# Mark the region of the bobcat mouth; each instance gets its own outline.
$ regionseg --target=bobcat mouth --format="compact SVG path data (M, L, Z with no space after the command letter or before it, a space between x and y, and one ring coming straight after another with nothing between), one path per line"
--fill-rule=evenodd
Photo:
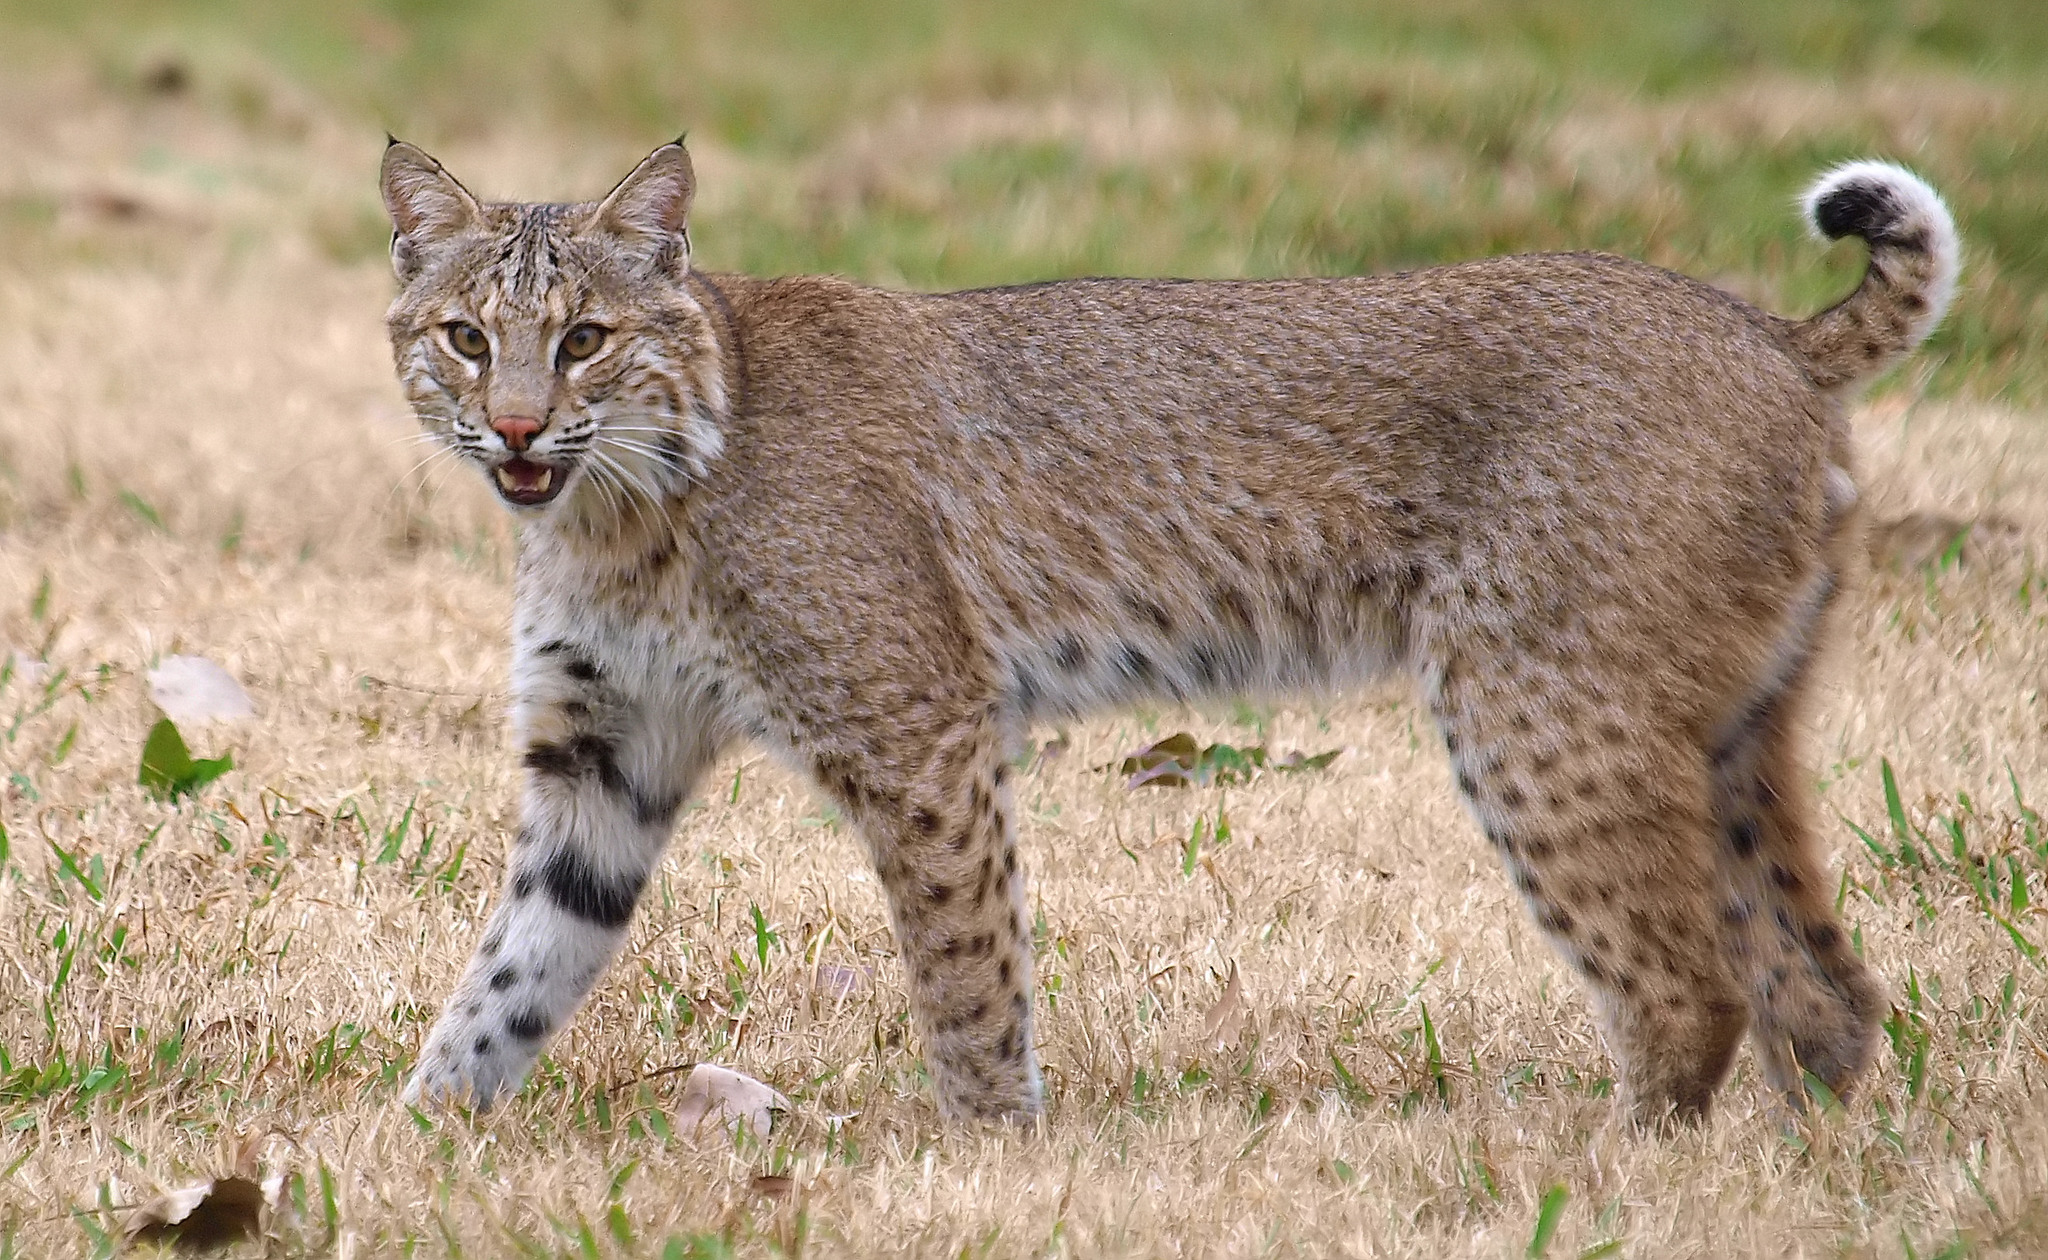
M550 464L515 456L494 467L494 479L500 496L510 503L521 506L537 506L549 502L560 493L567 479L567 470Z

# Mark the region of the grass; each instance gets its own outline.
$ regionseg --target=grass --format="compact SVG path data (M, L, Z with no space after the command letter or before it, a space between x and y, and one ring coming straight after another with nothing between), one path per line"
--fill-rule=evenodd
M281 1251L714 1257L729 1254L2033 1255L2048 1243L2046 996L2048 725L2043 719L2042 445L2048 30L2023 3L1168 5L608 5L0 5L0 497L0 755L0 1256L107 1253L124 1206L254 1160L282 1182ZM1399 692L1308 709L1133 714L1080 727L1017 776L1034 903L1051 1114L1036 1136L945 1131L935 1122L876 888L842 820L756 753L729 762L684 819L621 962L518 1100L484 1119L416 1117L396 1093L494 888L514 799L501 725L512 537L480 485L417 476L379 325L389 285L372 177L383 126L423 139L485 193L566 197L603 188L651 145L688 126L703 188L696 239L707 264L769 273L821 269L934 288L1097 271L1224 275L1360 271L1520 248L1611 247L1705 276L1782 311L1810 310L1854 280L1861 258L1805 239L1788 203L1820 164L1869 151L1912 161L1955 200L1971 268L1953 321L1858 417L1872 516L1934 536L1925 554L1887 551L1849 598L1812 758L1847 919L1895 995L1883 1060L1866 1092L1791 1126L1769 1112L1746 1059L1707 1129L1652 1143L1613 1130L1610 1068L1576 988L1532 931L1453 796L1436 738ZM183 731L189 760L233 764L166 801L137 781L155 714L142 674L175 651L222 660L252 688L257 720ZM722 1062L780 1087L796 1108L763 1142L696 1145L670 1123L685 1064ZM1184 729L1191 786L1125 789L1124 757ZM1345 754L1294 773L1238 771L1251 747Z

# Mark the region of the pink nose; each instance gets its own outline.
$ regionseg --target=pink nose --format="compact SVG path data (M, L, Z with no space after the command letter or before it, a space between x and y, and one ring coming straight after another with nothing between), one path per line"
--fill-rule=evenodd
M493 418L491 428L502 437L508 448L516 452L525 450L530 440L542 427L540 421L532 417L514 415Z

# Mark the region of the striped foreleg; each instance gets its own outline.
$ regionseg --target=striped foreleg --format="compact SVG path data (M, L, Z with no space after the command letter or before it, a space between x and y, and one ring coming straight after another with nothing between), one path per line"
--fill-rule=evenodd
M565 1025L624 942L637 899L662 852L682 799L716 754L716 742L695 729L641 720L592 725L590 715L604 710L573 699L543 712L526 739L523 818L504 887L478 947L428 1038L406 1096L413 1102L469 1099L479 1109L517 1088L550 1036ZM614 719L634 715L615 708Z

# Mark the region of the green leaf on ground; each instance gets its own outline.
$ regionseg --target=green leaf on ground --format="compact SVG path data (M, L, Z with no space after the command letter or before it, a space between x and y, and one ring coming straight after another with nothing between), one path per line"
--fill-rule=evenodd
M158 722L149 732L142 753L138 781L150 794L162 800L175 801L179 796L192 795L233 768L232 753L208 760L194 759L175 724L168 717Z

